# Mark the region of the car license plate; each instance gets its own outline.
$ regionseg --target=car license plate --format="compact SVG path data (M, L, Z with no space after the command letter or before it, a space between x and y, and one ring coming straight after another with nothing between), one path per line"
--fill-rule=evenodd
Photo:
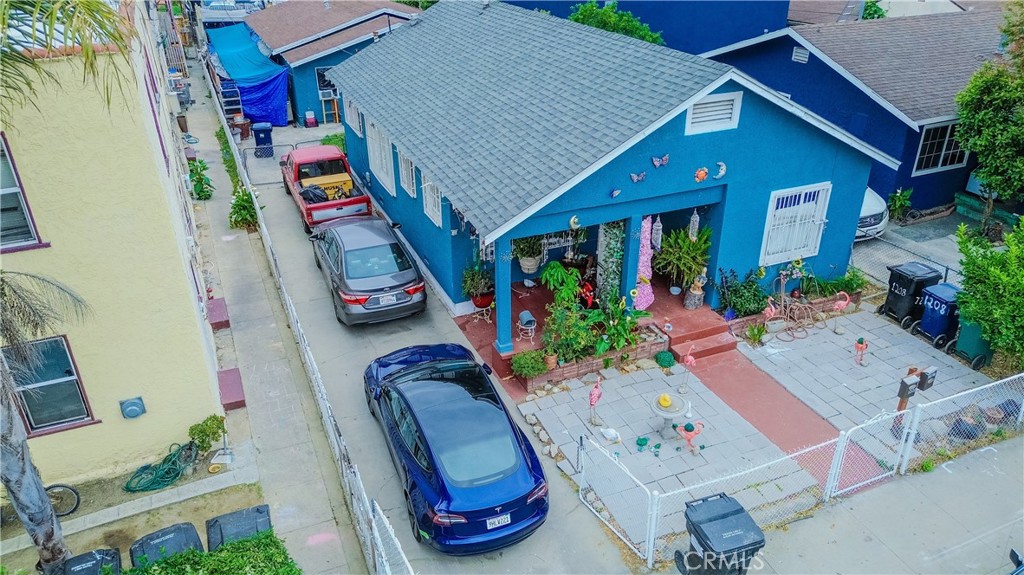
M510 525L510 515L511 514L507 513L500 516L488 519L487 520L487 529L492 529L506 525Z
M380 300L379 300L382 305L394 304L397 300L396 295L392 294L380 296Z

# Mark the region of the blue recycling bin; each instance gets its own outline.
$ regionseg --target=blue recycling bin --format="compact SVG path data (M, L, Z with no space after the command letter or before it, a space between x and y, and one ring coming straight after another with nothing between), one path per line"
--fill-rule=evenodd
M922 298L923 312L921 320L915 322L911 327L911 334L923 333L930 339L936 348L940 348L956 336L956 331L959 325L958 319L959 315L956 298L961 289L952 284L946 282L926 287L922 291Z
M253 124L251 128L255 140L256 148L254 154L256 158L268 158L273 156L272 128L272 124L268 122L259 122Z

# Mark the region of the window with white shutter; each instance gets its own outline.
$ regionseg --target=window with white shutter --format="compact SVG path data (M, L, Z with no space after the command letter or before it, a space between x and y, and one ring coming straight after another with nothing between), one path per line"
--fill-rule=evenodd
M344 119L346 123L358 136L362 137L363 135L361 119L360 113L357 107L351 99L344 95L343 96Z
M390 195L396 196L394 169L394 162L391 142L375 123L368 121L366 126L367 138L367 150L371 170Z
M687 114L685 134L690 135L736 128L738 124L742 97L742 91L722 94L712 94L693 104Z
M442 195L438 187L424 177L424 182L422 186L423 192L424 212L431 221L440 228L443 224L442 213Z
M771 195L764 233L760 259L760 266L767 266L817 255L822 234L827 220L825 219L831 187L829 182L776 191Z
M416 198L415 177L415 168L412 160L405 156L406 155L399 150L398 156L400 184L411 198Z

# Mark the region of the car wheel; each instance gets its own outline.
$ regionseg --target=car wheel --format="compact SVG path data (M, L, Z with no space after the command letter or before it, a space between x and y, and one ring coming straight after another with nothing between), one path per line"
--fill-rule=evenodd
M309 235L313 232L312 231L309 225L304 221L303 220L302 225L303 229L306 234Z
M900 323L900 327L904 329L908 329L914 321L912 317L908 316L902 319Z
M954 353L957 340L958 339L954 338L947 343L944 348L944 352L949 355Z
M910 327L910 334L915 336L921 333L920 326L920 319L912 323Z
M946 335L940 334L933 339L933 344L936 349L941 349L946 342Z
M414 538L418 543L422 543L422 538L418 524L410 500L409 496L406 492L405 496L407 507L407 512L409 517L411 530L412 530Z

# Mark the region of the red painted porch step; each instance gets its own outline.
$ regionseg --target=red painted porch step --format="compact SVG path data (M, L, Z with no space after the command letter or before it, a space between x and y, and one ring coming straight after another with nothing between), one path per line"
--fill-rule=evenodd
M213 330L216 331L230 327L230 321L226 301L222 298L215 298L207 301L206 306L208 320Z
M227 411L245 407L246 405L241 375L238 367L219 371L217 375L222 407Z
M691 346L693 346L692 356L696 358L701 358L736 349L737 345L737 339L730 333L726 329L724 332L720 332L704 337L696 338L696 339L688 337L684 340L669 346L675 358L679 361L689 352Z

